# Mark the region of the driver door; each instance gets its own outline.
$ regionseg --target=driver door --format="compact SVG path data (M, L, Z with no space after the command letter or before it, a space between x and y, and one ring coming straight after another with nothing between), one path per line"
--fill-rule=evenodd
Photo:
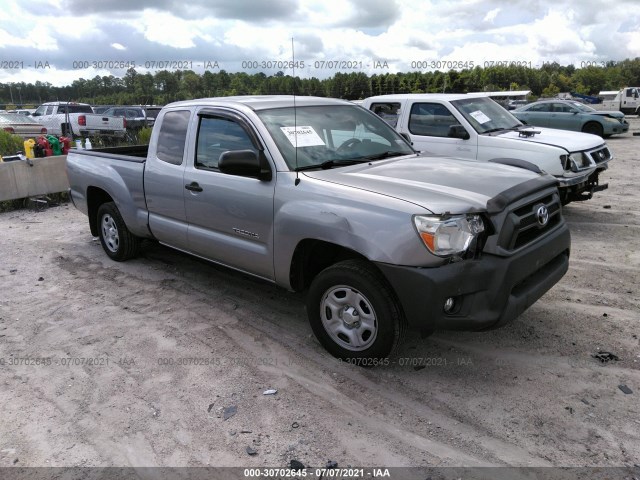
M474 132L469 132L470 138L466 139L456 138L449 136L450 128L455 125L461 126L460 122L452 112L444 105L437 103L414 103L411 108L408 121L408 133L415 149L437 155L444 155L472 159L477 159L477 137Z
M188 236L189 250L210 260L268 279L274 279L273 262L273 227L275 175L272 180L266 180L222 173L217 166L221 153L233 150L252 150L257 152L260 148L250 126L242 119L223 113L201 113L199 117L195 156L192 164L188 165L184 175L185 195L185 208L188 225Z

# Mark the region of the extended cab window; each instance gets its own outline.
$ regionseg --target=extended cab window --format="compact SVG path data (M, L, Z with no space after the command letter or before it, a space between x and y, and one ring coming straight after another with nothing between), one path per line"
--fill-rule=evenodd
M412 106L409 122L409 130L412 134L417 135L443 137L447 137L451 126L460 124L454 116L444 105L432 103L417 103Z
M190 115L190 111L184 110L182 111L171 111L166 113L163 118L157 144L157 157L162 161L176 165L182 164L184 153L186 138Z
M396 127L398 119L400 112L400 103L374 103L370 105L370 110L374 112L392 126Z
M195 164L196 168L217 169L220 156L224 152L232 150L250 150L257 151L249 136L242 126L236 122L226 118L201 116L198 133Z

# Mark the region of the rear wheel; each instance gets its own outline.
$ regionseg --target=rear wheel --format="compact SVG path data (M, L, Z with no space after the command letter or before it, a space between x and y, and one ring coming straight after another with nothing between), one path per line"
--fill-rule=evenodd
M101 205L98 209L97 216L100 241L104 250L111 259L118 261L122 261L127 260L136 256L139 250L141 239L132 234L127 228L121 215L114 202L108 202Z
M582 131L582 132L597 135L601 137L603 137L603 128L599 123L595 122L589 122L583 126Z
M406 327L406 322L394 294L383 276L373 266L362 260L346 260L333 265L320 272L313 281L309 290L307 300L307 311L312 329L321 344L335 357L364 366L372 366L377 365L392 352L399 343Z

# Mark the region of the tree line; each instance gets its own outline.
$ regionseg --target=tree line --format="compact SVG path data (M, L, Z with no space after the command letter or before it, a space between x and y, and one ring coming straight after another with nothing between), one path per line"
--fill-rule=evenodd
M96 76L91 79L81 78L66 86L54 86L46 82L0 84L0 104L33 105L54 100L84 102L96 105L124 105L128 104L161 105L175 101L206 97L241 95L284 94L311 95L356 100L379 94L402 93L465 93L479 91L531 90L533 97L552 97L561 92L574 92L596 96L601 90L617 90L624 86L640 86L640 57L581 68L570 65L564 66L554 62L535 68L524 66L494 66L460 70L376 74L368 75L363 72L339 72L326 79L293 77L281 71L275 74L216 71L205 71L202 75L190 70L160 71L153 73L142 73L130 68L123 77L110 76Z

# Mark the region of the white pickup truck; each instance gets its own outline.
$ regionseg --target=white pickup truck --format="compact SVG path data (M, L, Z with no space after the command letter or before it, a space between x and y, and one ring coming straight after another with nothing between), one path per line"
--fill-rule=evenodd
M126 122L123 117L95 114L89 104L66 102L50 102L40 105L32 115L40 123L46 126L48 133L55 135L63 135L77 137L97 136L111 138L123 138L126 134Z
M541 170L557 178L563 204L592 198L592 193L608 188L607 184L599 184L599 173L608 168L608 163L613 157L605 142L599 136L583 133L546 128L525 126L508 111L486 96L473 94L399 94L370 97L361 102L362 107L373 111L395 128L402 135L411 142L415 149L438 155L514 165Z

